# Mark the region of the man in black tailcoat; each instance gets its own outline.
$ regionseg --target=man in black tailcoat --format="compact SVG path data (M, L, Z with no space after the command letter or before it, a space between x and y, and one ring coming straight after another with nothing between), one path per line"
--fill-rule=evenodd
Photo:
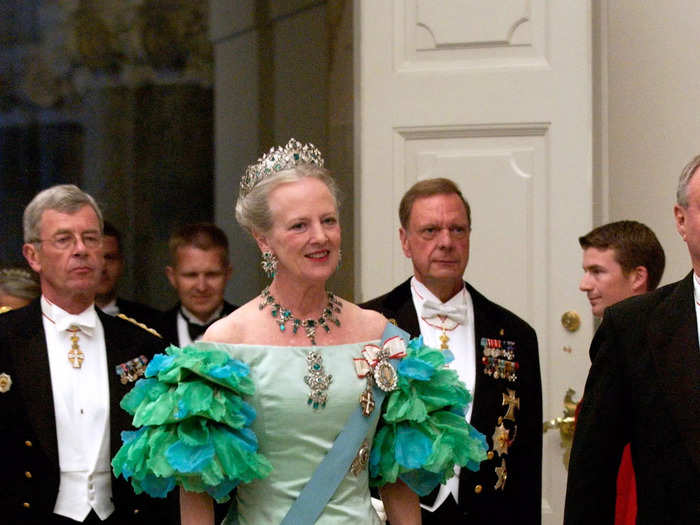
M198 340L212 323L234 311L237 307L224 300L225 287L233 272L228 253L229 244L225 233L215 225L210 223L194 223L181 226L170 236L169 245L171 264L166 267L166 276L178 295L179 302L164 313L155 327L167 342L183 347Z
M178 503L136 496L128 482L112 476L110 461L121 443L120 432L131 428L130 416L119 407L120 400L142 373L149 358L163 347L162 341L136 325L104 314L94 307L94 294L101 270L102 215L93 198L73 185L60 185L40 192L25 209L23 255L40 277L41 297L25 307L0 315L0 448L3 458L0 479L0 521L7 524L132 523L171 523Z
M399 212L401 227L399 231L403 251L413 262L414 276L386 294L361 305L366 308L377 310L413 336L422 335L427 345L449 350L456 357L451 364L475 398L467 417L472 425L486 436L489 447L488 458L476 473L464 468L443 486L421 499L423 524L450 523L488 524L499 523L540 524L541 514L542 401L537 339L534 330L523 320L485 297L462 279L468 260L471 225L470 208L456 184L448 179L437 178L418 182L403 196Z
M635 472L637 496L637 523L658 525L700 523L700 500L697 493L700 477L700 360L698 312L700 306L700 155L686 165L680 177L674 211L678 231L688 247L693 269L684 279L651 292L625 300L605 309L603 321L595 336L590 349L592 362L576 427L569 468L564 523L568 525L613 524L615 517L617 469L624 446L629 442Z

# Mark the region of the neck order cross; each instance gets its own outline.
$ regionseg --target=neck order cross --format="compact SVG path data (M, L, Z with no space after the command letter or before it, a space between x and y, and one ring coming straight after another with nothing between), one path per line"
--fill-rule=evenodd
M440 321L440 327L432 323L424 317L421 318L430 326L441 330L441 334L439 337L441 344L440 349L445 350L449 349L449 344L450 339L446 332L453 331L460 323L452 320L444 316L436 316ZM451 323L451 326L447 326Z
M77 326L72 326L67 330L71 333L70 337L72 345L68 353L68 359L71 364L73 368L80 369L83 361L85 357L78 344L79 339L77 334L80 330Z
M286 323L290 321L293 335L297 333L300 327L303 328L312 345L316 345L315 337L317 327L322 327L327 333L331 329L330 322L339 327L341 323L335 314L340 314L342 310L342 304L338 298L331 292L326 292L328 300L328 302L321 315L318 319L307 319L301 320L294 316L290 310L280 305L270 293L268 285L261 293L262 299L258 309L263 310L267 305L272 305L271 315L276 321L281 332L285 332L287 327Z

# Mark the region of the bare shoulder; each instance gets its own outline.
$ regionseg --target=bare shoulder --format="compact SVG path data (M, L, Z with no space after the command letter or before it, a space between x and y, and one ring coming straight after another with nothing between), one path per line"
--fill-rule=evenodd
M380 338L388 321L381 313L371 310L363 309L356 305L347 301L343 301L343 315L346 319L352 330L363 339L367 340Z
M240 307L230 314L212 324L207 330L202 338L203 341L216 342L235 344L243 342L246 337L246 331L251 322L252 318L258 311L258 300L252 300Z

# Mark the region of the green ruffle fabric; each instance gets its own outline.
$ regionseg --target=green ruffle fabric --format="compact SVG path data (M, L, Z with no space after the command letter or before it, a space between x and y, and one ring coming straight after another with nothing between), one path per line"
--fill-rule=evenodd
M190 491L210 493L219 502L228 500L230 492L239 484L266 477L272 468L268 460L258 453L257 438L249 427L256 416L254 409L241 398L255 392L247 364L230 357L226 352L189 346L181 349L170 345L164 354L157 354L150 362L145 375L122 400L121 407L133 416L133 424L139 430L122 433L123 444L112 462L114 473L131 481L136 493L145 492L154 497L165 497L177 484Z
M411 340L407 348L407 354L397 366L398 380L397 389L389 394L380 427L375 437L370 457L370 484L376 487L401 479L420 495L424 495L454 475L454 464L478 471L480 461L485 460L488 447L485 437L465 421L465 414L471 400L471 396L455 371L444 367L447 361L452 359L452 354L423 345L422 336Z

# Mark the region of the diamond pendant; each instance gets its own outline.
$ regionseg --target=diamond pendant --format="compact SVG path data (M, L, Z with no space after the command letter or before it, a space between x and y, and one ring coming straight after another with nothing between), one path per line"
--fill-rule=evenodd
M307 354L306 359L308 364L307 368L308 374L304 378L304 380L311 390L308 397L307 404L315 410L321 408L325 408L327 400L327 390L333 379L331 374L326 374L322 362L322 355L318 352L312 351Z

